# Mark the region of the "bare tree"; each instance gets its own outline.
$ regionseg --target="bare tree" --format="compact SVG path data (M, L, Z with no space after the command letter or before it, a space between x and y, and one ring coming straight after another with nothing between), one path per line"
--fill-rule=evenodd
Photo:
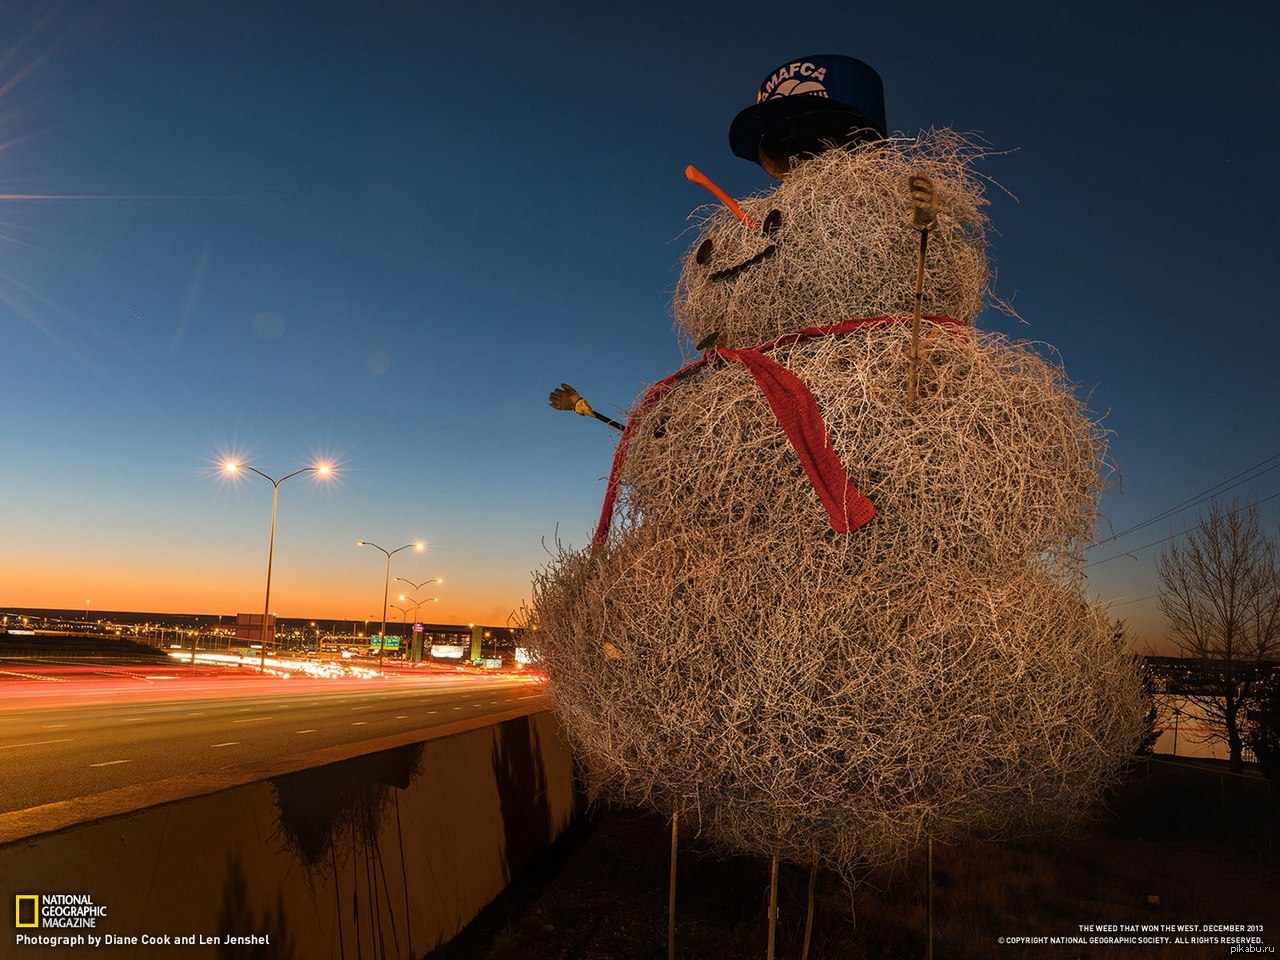
M1227 742L1232 770L1242 769L1242 711L1256 694L1259 682L1280 658L1280 577L1276 539L1263 534L1256 505L1224 507L1216 502L1180 546L1176 540L1156 562L1161 585L1160 606L1168 621L1170 632L1182 655L1199 661L1200 692L1188 696L1217 730L1206 733L1205 740Z
M1264 774L1273 781L1280 782L1280 684L1273 683L1268 690L1261 692L1259 696L1248 708L1249 718L1247 739Z

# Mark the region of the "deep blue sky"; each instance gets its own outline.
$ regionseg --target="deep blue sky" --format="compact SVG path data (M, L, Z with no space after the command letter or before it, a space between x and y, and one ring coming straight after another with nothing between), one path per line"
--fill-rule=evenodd
M1028 323L988 312L979 325L1052 344L1112 430L1125 489L1105 502L1118 531L1280 451L1272 308L1278 252L1274 209L1280 76L1272 46L1280 20L1273 6L1140 5L919 4L796 6L756 3L550 9L529 4L96 3L0 5L0 194L143 198L3 201L0 219L0 366L6 415L0 419L0 604L252 611L260 600L271 492L265 481L228 484L215 476L218 458L231 451L277 477L324 455L341 463L341 482L319 490L305 476L282 486L273 606L283 615L363 618L381 603L382 560L354 548L357 537L394 547L423 535L433 544L427 559L399 555L395 575L442 576L440 618L502 623L523 598L545 534L583 544L598 511L615 435L546 407L547 390L567 379L606 412L625 408L642 388L680 364L667 304L691 211L708 198L681 175L693 162L735 196L769 187L767 175L728 152L727 125L773 66L806 53L857 55L882 73L890 129L911 133L934 124L979 132L999 151L982 168L1019 200L992 191L996 288ZM1153 549L1091 568L1091 592L1120 601L1154 594ZM1135 547L1182 528L1194 510L1120 541ZM1232 492L1246 498L1280 492L1280 469ZM1152 600L1115 609L1158 634Z

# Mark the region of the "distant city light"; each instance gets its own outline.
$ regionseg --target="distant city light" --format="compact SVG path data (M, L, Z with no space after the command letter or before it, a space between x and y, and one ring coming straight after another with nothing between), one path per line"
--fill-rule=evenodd
M351 678L363 680L375 678L379 675L375 670L352 664L328 663L277 657L273 657L267 664L265 672L284 678L297 674L324 679L344 679ZM258 666L258 657L244 657L228 654L202 653L195 658L198 663L234 666ZM181 653L169 653L170 657L185 663L189 655L185 651ZM351 657L350 651L342 651L342 659Z

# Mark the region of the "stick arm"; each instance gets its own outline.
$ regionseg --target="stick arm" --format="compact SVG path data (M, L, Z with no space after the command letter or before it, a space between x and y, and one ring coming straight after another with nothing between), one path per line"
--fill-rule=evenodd
M553 389L549 395L549 403L555 410L572 411L582 416L592 417L621 432L624 428L622 424L594 410L586 400L571 386L566 383L562 383L560 388Z

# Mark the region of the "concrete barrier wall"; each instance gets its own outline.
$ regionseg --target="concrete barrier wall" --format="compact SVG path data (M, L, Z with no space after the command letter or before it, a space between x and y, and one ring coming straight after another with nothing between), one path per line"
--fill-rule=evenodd
M419 958L456 933L568 824L583 799L575 791L572 761L552 714L541 713L183 800L0 846L0 884L7 920L0 941L0 956L20 958L104 953L117 958L153 957ZM92 927L16 926L31 919L35 895L47 911L61 895L72 898L60 912L91 914L105 908ZM30 938L80 938L77 944L22 943Z

